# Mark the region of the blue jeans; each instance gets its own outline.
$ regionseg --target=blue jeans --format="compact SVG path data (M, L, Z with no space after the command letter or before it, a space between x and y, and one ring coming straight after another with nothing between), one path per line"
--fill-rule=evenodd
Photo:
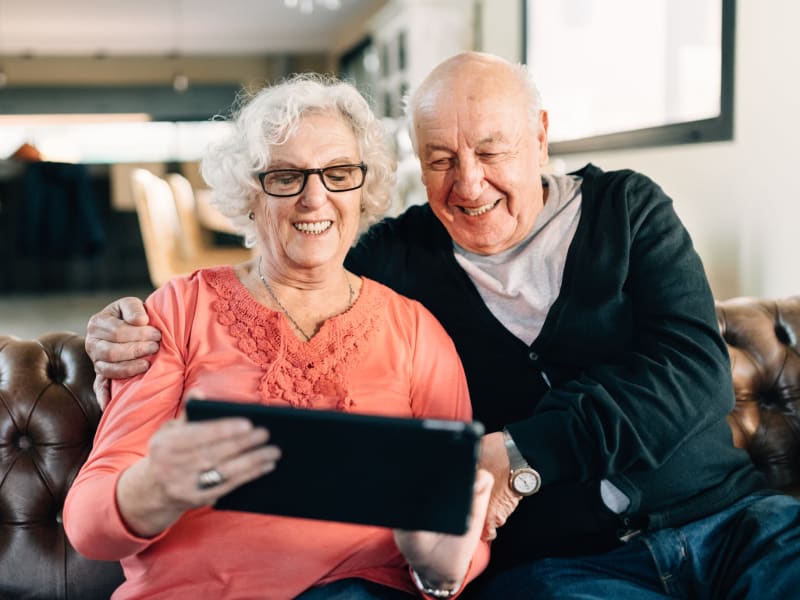
M496 573L475 591L470 597L493 599L616 599L652 600L669 598L737 599L800 598L800 499L772 493L756 493L742 499L723 511L683 526L639 534L621 547L603 554L581 557L540 559Z
M405 592L369 581L355 578L350 578L337 581L323 586L312 588L298 596L295 600L411 600L413 596Z

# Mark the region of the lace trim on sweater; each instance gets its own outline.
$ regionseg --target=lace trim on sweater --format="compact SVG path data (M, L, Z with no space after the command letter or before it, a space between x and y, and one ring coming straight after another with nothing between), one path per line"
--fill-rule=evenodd
M301 342L290 330L283 314L258 303L238 279L233 269L228 266L205 270L207 279L218 298L212 305L219 323L226 327L237 343L239 349L264 371L258 388L262 398L268 404L280 399L295 407L323 409L350 410L356 405L349 391L349 373L360 361L369 344L369 340L380 325L380 313L387 300L373 288L371 281L362 278L361 293L349 310L326 321L314 337L308 342Z

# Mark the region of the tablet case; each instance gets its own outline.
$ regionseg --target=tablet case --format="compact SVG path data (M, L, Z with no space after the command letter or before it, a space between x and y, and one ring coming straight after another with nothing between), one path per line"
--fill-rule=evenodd
M364 524L411 530L426 530L461 535L467 529L472 500L472 491L483 428L480 423L424 419L397 418L209 400L189 400L185 408L190 421L243 415L271 432L269 442L281 448L282 456L273 472L237 488L217 501L215 508Z

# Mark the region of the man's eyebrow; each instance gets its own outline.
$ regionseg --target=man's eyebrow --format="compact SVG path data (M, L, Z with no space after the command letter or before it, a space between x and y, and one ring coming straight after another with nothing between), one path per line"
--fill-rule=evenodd
M454 153L455 151L449 147L443 145L437 144L429 144L431 143L425 145L426 152L441 151L450 153Z
M489 134L477 142L476 146L483 144L499 142L504 142L508 139L500 131Z
M508 139L502 132L498 131L497 132L493 132L478 140L474 147L478 147L485 144L508 142ZM429 153L439 151L455 154L456 151L448 146L434 143L429 143L424 146L425 153Z

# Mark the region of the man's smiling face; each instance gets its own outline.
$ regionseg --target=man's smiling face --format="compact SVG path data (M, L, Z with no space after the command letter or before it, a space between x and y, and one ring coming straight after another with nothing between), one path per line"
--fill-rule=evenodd
M441 80L424 92L416 108L414 123L423 180L431 207L457 244L468 250L480 254L495 254L511 248L527 236L544 203L540 166L547 162L547 114L541 110L538 123L531 123L528 94L515 72L501 66L466 60L447 71Z

